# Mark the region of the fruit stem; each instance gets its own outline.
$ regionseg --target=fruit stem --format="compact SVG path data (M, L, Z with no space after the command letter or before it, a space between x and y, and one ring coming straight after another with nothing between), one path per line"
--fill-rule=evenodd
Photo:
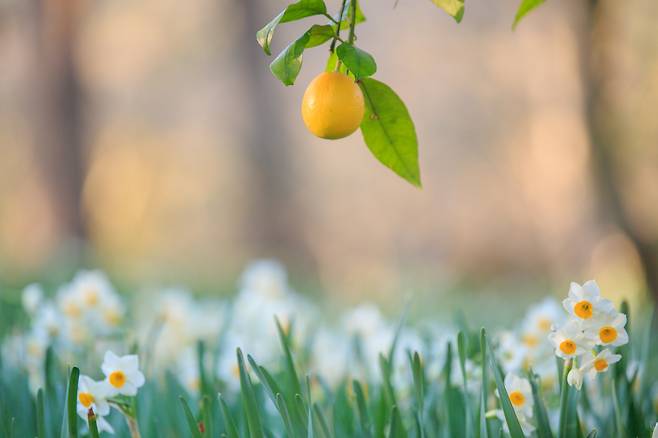
M350 20L351 18L350 25L350 29L348 38L348 42L349 44L353 44L356 36L355 33L356 20L357 2L359 0L351 0L350 7L351 5L351 13Z
M330 46L330 52L334 53L336 43L340 36L341 27L343 19L343 15L346 3L347 0L342 0L342 2L339 14L339 18L337 26L335 35Z

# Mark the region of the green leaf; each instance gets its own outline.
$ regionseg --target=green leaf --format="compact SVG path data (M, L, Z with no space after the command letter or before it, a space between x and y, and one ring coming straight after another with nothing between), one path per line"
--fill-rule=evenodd
M289 45L274 59L270 65L270 69L273 74L287 86L293 85L302 67L303 53L305 49L315 47L324 43L333 37L333 28L328 25L314 25L301 36Z
M179 395L179 399L182 405L185 415L191 436L194 438L203 438L200 431L196 420L187 402L184 397L180 396Z
M247 421L247 425L250 437L255 438L264 438L264 434L258 410L258 405L252 383L245 367L243 355L241 349L237 348L237 356L240 378L241 395L243 408Z
M99 432L96 419L97 418L95 414L94 414L92 410L88 415L88 423L90 435L90 438L100 438Z
M37 438L46 438L46 429L45 409L44 392L42 388L39 388L37 395Z
M317 404L315 402L313 405L313 411L315 415L315 417L318 421L320 425L320 430L322 430L323 434L326 438L328 438L332 437L332 436L329 429L328 423L324 415Z
M309 40L306 45L306 48L310 48L318 46L324 43L333 38L334 34L334 28L330 25L319 25L315 24L306 32L309 36Z
M622 419L621 406L618 395L617 384L614 380L611 385L612 389L613 406L614 414L614 421L616 432L616 436L619 438L626 438L626 431Z
M275 321L280 341L282 345L284 352L286 360L286 371L294 394L302 394L301 385L296 369L292 355L291 350L289 343L289 339L286 335L277 317Z
M490 367L492 370L499 395L504 415L510 434L511 438L525 438L524 434L517 417L504 384L503 377L497 362L494 356L492 347L486 337L486 333L484 333L487 349L487 353L489 360Z
M357 403L357 407L359 416L361 431L361 436L366 437L372 437L372 428L365 397L363 389L361 385L358 380L353 380L352 384Z
M518 24L521 20L526 15L531 11L546 1L544 0L522 0L517 10L512 27L514 30Z
M336 52L337 56L354 75L357 80L366 77L371 76L376 72L377 68L374 58L368 53L348 43L342 43L337 47Z
M281 393L277 393L275 397L275 405L277 409L281 415L288 436L295 436L295 429L288 409L285 401Z
M286 7L286 9L279 14L260 30L257 33L257 41L267 55L271 55L271 51L270 46L274 31L279 24L294 21L311 16L318 15L326 15L327 11L326 6L323 0L301 0Z
M361 126L361 130L366 144L375 157L383 164L415 186L421 187L420 171L418 161L418 147L415 129L413 122L404 103L390 87L383 83L371 78L364 78L358 82L364 94L366 110Z
M224 399L222 395L218 393L218 397L223 418L224 422L225 431L227 438L240 438L237 428Z
M528 373L529 381L531 385L533 398L533 409L535 421L537 426L536 431L538 438L554 438L551 430L547 412L543 399L541 396L539 384L537 377L531 369Z
M559 427L558 438L567 438L568 418L570 416L569 407L569 393L570 385L568 385L567 378L568 374L572 367L572 361L570 360L563 365L560 390L560 406Z
M463 17L464 13L464 0L431 0L434 4L442 9L452 17L454 18L457 23L460 23Z
M301 69L302 64L303 52L306 47L306 44L311 40L307 32L304 35L289 45L274 59L270 65L270 70L284 85L288 86L293 85Z
M460 331L457 337L457 342L459 361L460 369L462 374L465 415L465 429L464 427L465 436L469 437L473 436L473 431L472 427L473 425L471 400L468 393L468 381L465 367L466 355L466 338L464 332Z
M479 421L479 427L476 431L475 436L479 438L488 438L488 430L487 426L486 413L488 394L488 376L486 336L486 332L484 328L481 328L480 335L481 367L481 372L482 376L481 381L481 390L478 415Z
M393 406L391 412L391 420L390 424L388 438L403 438L408 437L401 418L400 412L397 406Z
M77 402L78 384L80 372L77 367L73 367L70 372L69 382L68 383L66 397L67 402L66 407L66 414L68 429L68 434L69 438L77 438L78 434L77 419L77 414L76 410L77 406Z
M384 355L380 353L378 357L380 370L382 377L383 394L386 401L387 406L391 407L397 405L395 394L391 380L392 370L391 365Z

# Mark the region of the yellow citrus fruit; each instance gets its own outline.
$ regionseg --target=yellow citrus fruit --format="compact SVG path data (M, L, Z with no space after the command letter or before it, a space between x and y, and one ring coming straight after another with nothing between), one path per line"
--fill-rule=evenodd
M345 137L353 133L360 125L364 115L364 98L359 86L347 75L337 72L323 72L311 81L304 94L302 102L301 111L304 122L310 132L321 138L328 139L337 139Z

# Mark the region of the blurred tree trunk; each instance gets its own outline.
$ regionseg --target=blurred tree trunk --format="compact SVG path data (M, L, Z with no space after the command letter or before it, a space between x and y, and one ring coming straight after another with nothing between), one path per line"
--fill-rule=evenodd
M615 131L611 126L614 121L614 116L605 95L605 85L609 68L606 64L604 32L611 32L611 26L606 26L604 6L599 0L586 0L585 23L580 43L581 79L585 102L586 121L591 145L592 159L601 209L603 214L624 232L636 247L648 292L652 295L654 306L658 306L658 247L655 242L646 241L636 229L625 208L621 194L618 170L615 166L615 149L619 147Z
M264 15L266 0L235 0L244 18L241 28L239 54L240 70L243 74L245 111L249 119L245 125L247 131L243 133L245 152L251 167L249 177L252 181L253 190L250 194L247 215L248 220L247 229L253 245L257 250L264 250L267 254L281 258L295 267L314 270L311 254L304 238L303 225L303 212L295 196L295 185L298 181L295 174L295 161L292 151L291 140L287 134L287 121L283 116L289 112L278 103L279 95L274 88L282 85L272 79L267 65L272 61L265 56L256 41L256 32L271 18Z
M65 238L83 241L87 236L87 230L81 210L81 197L84 174L81 102L81 90L73 54L77 33L78 18L81 11L82 0L32 0L35 50L32 108L34 112L35 128L34 132L36 144L53 202L58 228Z

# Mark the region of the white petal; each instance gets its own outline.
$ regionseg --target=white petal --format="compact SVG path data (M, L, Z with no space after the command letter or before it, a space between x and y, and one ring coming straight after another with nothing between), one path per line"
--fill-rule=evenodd
M114 430L113 428L107 420L102 417L97 417L97 425L99 429L99 433L101 431L105 431L109 433L114 434Z
M113 352L108 350L105 354L103 363L101 367L103 373L107 376L117 369L119 359Z
M139 364L138 355L127 355L120 358L121 366L124 371L128 373L138 370Z
M600 290L598 284L593 280L589 280L582 285L582 289L588 297L599 297L600 295Z
M131 382L130 381L126 381L126 382L122 388L120 388L119 393L128 396L135 396L137 393L137 389L135 385Z
M138 388L144 385L145 381L145 377L140 371L136 371L129 375L129 381Z
M627 344L629 341L629 337L626 331L626 330L623 329L619 331L618 336L614 343L614 346L619 346Z
M626 315L622 313L618 313L614 319L612 323L612 325L618 328L624 328L627 322L627 317Z
M100 416L104 416L109 414L110 410L110 406L106 400L96 400L96 406L97 410L96 414Z

